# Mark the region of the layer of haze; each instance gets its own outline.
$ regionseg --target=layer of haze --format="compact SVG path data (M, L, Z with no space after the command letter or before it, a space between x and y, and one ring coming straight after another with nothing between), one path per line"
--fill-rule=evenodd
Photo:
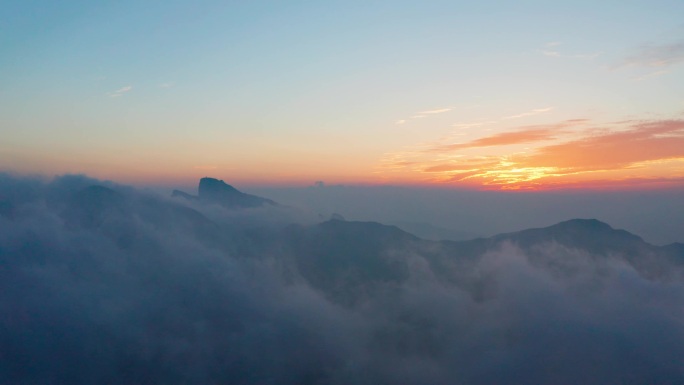
M648 241L657 244L684 242L684 190L652 191L569 191L514 193L491 191L475 191L431 188L348 186L328 186L324 184L305 188L250 188L246 190L292 206L310 209L326 218L336 212L349 220L372 220L394 224L408 231L430 239L448 239L461 240L536 227L542 227L571 218L596 218L639 235Z
M681 384L684 379L684 264L681 244L665 249L650 247L636 237L595 221L573 221L530 239L532 244L492 243L482 250L469 244L424 242L395 228L373 223L334 221L320 223L301 212L278 206L228 210L212 203L171 198L81 176L67 176L48 181L0 175L0 383L11 384L190 384L529 384Z

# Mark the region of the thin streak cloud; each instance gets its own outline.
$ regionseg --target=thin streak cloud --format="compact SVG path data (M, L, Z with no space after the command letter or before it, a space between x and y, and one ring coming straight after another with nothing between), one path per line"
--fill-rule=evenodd
M433 151L441 152L443 151L481 147L501 146L541 141L555 139L557 133L549 129L532 129L522 131L501 133L490 136L477 139L470 142L449 145L437 147Z
M549 111L553 110L553 107L548 107L546 108L541 108L535 109L531 111L518 114L505 117L501 118L506 120L511 119L516 119L537 115L542 114Z
M597 52L591 53L583 53L571 54L563 53L557 48L563 43L559 42L550 42L543 45L543 47L539 50L544 56L556 58L581 59L591 59L596 57L601 54Z
M428 110L419 112L420 115L427 114L438 114L448 112L453 110L453 108L449 107L451 108L447 108Z
M452 127L463 129L478 127L479 127L491 124L498 122L494 120L495 121L491 121L471 122L465 122L452 124Z
M119 97L129 92L133 89L133 86L129 85L120 88L115 91L109 93L107 94L111 97Z
M573 141L541 148L531 155L513 158L516 162L529 167L554 167L573 172L621 169L631 166L639 162L650 162L684 158L684 120L667 120L636 124L623 131L608 133L604 135L592 136Z
M410 152L404 152L392 158L392 172L401 172L401 163L410 163L412 170L424 174L426 181L475 186L498 189L514 189L566 187L575 185L590 186L608 186L614 183L624 187L632 181L640 181L637 186L645 186L651 181L658 186L664 183L679 183L684 177L684 120L661 120L645 121L631 120L597 125L586 119L570 119L555 124L522 128L512 132L503 132L462 143L440 144ZM527 144L526 150L506 150L504 146ZM465 155L461 151L479 148L478 155Z
M645 45L640 48L633 54L627 57L618 64L612 68L615 69L626 67L658 67L660 68L673 66L684 62L684 40L669 44L651 44Z

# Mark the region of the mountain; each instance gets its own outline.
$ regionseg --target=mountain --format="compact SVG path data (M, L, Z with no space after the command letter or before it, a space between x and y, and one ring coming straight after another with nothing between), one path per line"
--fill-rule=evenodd
M489 243L500 244L507 242L514 244L522 249L535 261L546 264L560 262L557 256L565 253L576 255L581 252L594 258L610 259L623 261L630 265L638 272L645 277L653 279L663 279L671 277L675 274L681 274L681 271L673 271L673 267L684 267L684 250L673 245L663 247L650 244L646 242L640 237L620 229L615 229L603 222L593 219L572 219L545 228L529 229L514 233L498 235L490 239ZM548 255L550 251L541 246L552 247L556 258L550 259Z
M682 384L684 375L680 357L684 356L684 285L684 243L656 247L635 235L594 219L575 219L548 226L464 241L431 241L382 223L346 221L337 215L325 222L270 220L283 208L227 211L207 202L223 202L243 194L219 180L203 181L197 201L189 204L110 183L72 175L18 194L14 183L0 184L0 384L107 383L373 384L378 383L429 384Z
M124 213L126 204L126 200L124 195L110 188L98 185L93 185L77 190L66 199L66 205L62 212L62 216L68 224L73 226L94 227L99 227L112 218L120 215Z
M200 199L198 197L184 192L179 190L173 190L172 193L172 197L177 197L193 201Z
M390 222L389 224L397 226L403 230L418 236L421 238L429 240L446 240L459 241L477 238L479 236L473 233L435 226L429 223L422 222L400 221Z
M90 228L101 228L114 235L118 242L135 239L126 224L138 218L156 225L190 234L220 249L248 257L277 253L283 258L293 260L297 270L309 284L342 303L352 304L378 286L406 281L411 274L411 257L416 256L428 261L430 270L445 280L469 289L476 297L481 295L473 286L471 266L478 263L485 254L504 250L520 250L533 264L560 274L570 274L576 264L587 258L597 261L621 261L631 266L641 275L649 279L670 279L684 270L684 245L677 243L662 247L649 244L639 237L595 219L573 219L549 226L465 241L435 241L422 239L397 227L374 222L344 221L340 216L312 226L292 225L279 232L265 227L224 224L219 226L194 209L147 198L134 200L125 193L101 186L94 185L75 191L67 200L61 215L69 225ZM198 198L179 191L174 195L233 208L257 207L277 204L270 200L243 193L222 181L204 177L200 182Z
M311 285L324 292L332 299L344 304L354 304L375 291L378 287L405 282L412 272L411 260L416 257L426 260L433 274L470 292L476 299L483 299L488 295L480 290L484 284L473 269L489 253L521 253L527 256L531 264L561 275L573 275L577 270L577 265L583 263L599 263L622 262L631 266L643 277L653 280L671 279L676 276L682 276L684 271L684 248L680 243L661 247L652 245L624 230L614 229L609 225L595 219L574 219L543 228L539 228L465 241L432 241L419 238L396 227L373 222L344 221L333 219L310 227L299 226L290 229L283 243L289 243L299 271Z
M310 284L328 294L334 299L342 303L350 304L373 291L374 285L392 282L402 282L408 278L409 270L402 252L412 249L415 243L427 242L394 226L389 226L374 222L352 222L336 219L332 219L311 227L293 227L287 234L285 243L290 245L289 254L294 257L297 269ZM400 254L393 255L393 251L400 251Z
M222 180L206 177L200 180L198 190L198 196L194 196L178 190L172 192L172 197L179 197L190 200L198 200L201 202L218 204L228 208L249 208L267 206L277 206L277 203L272 200L249 194L243 193Z

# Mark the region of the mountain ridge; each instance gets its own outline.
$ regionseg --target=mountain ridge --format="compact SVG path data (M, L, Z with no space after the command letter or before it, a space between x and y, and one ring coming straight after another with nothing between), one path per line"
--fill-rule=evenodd
M227 208L252 208L266 206L279 206L277 203L269 199L250 194L244 193L223 181L215 178L207 177L202 177L199 182L197 196L178 190L173 190L172 197L178 197L189 200L197 200L201 202L217 204Z

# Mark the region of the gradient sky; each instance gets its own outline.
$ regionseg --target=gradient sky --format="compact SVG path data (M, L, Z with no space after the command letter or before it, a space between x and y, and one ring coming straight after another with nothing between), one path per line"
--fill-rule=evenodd
M322 2L132 1L100 2L84 1L0 0L0 170L45 175L78 173L135 184L186 182L208 174L240 184L311 184L318 179L331 183L435 184L482 189L527 189L581 187L622 189L683 186L684 177L684 1L662 1L358 1Z

